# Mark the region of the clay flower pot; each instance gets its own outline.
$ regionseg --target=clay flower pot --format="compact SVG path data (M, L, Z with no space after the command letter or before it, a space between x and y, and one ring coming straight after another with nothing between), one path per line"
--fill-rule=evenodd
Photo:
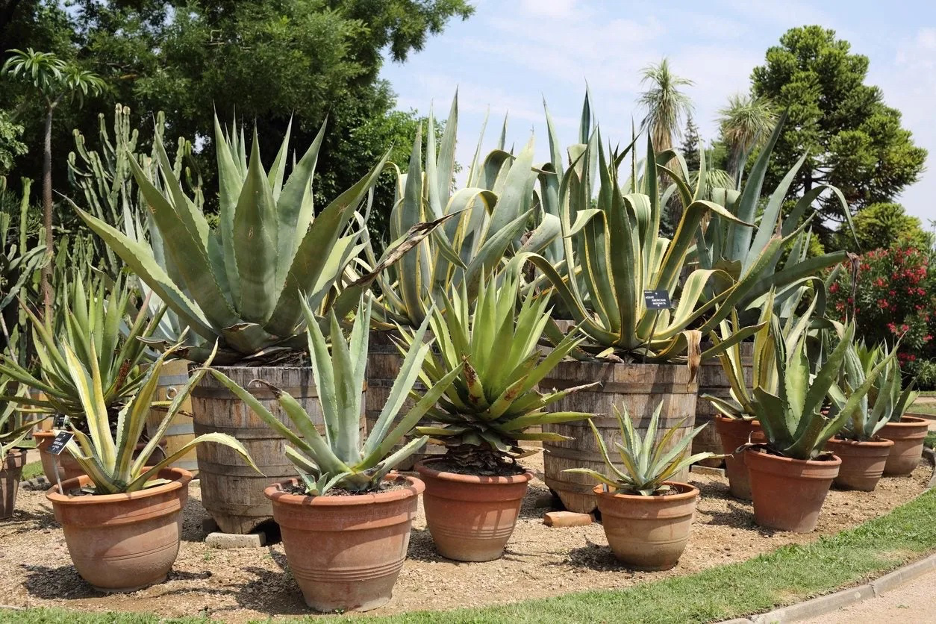
M0 465L0 520L10 518L14 510L18 488L27 453L13 448L8 453Z
M755 519L756 523L763 527L802 533L814 531L825 498L834 479L838 474L842 461L834 455L822 460L798 460L770 454L760 449L748 449L743 456L749 471Z
M891 452L891 448L894 444L892 440L880 439L869 441L859 441L834 438L828 441L825 448L842 460L838 475L834 480L835 485L841 488L862 491L873 491L881 477L885 468L885 464Z
M722 452L726 454L725 461L725 469L729 484L729 491L732 496L744 500L751 500L751 494L747 467L741 454L733 454L740 446L747 443L752 433L761 429L757 420L747 420L728 418L717 414L714 419L715 427L721 442Z
M56 433L52 431L39 431L32 434L36 442L36 446L39 451L44 475L47 481L53 484L57 483L54 465L58 461L58 475L63 482L83 476L85 472L69 452L64 451L57 457L47 452L47 448L51 445Z
M897 422L888 422L878 433L879 437L890 440L894 442L882 473L886 476L905 476L911 474L922 458L923 443L928 430L928 420L909 415L905 415Z
M292 494L285 490L300 483L297 478L270 485L263 494L272 501L273 517L280 527L285 551L291 573L296 580L308 605L317 611L326 612L349 610L365 611L385 605L391 598L393 588L406 557L412 520L416 513L419 495L425 488L423 482L416 478L391 475L385 481L405 482L406 487L384 492L351 496L311 496Z
M62 483L63 495L55 485L45 494L53 506L56 518L63 528L68 549L78 573L96 589L107 592L134 590L164 581L177 556L182 528L182 510L187 500L187 486L192 477L191 473L179 468L170 468L159 471L158 477L172 482L127 494L69 496L68 492L92 483L86 475Z
M616 558L634 568L641 570L666 570L676 565L688 542L693 517L700 491L687 483L665 482L679 493L657 496L647 496L613 493L605 490L605 485L598 485L594 489L607 540Z
M428 527L438 552L444 557L459 561L483 562L500 558L513 531L528 484L533 475L529 472L509 477L477 476L438 471L432 468L432 460L415 466L426 485L424 504Z

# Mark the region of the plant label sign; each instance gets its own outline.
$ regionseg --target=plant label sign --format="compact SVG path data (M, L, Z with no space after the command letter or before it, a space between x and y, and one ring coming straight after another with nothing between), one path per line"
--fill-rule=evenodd
M667 290L644 290L644 297L646 306L648 310L653 310L670 309L672 306Z
M63 431L56 435L49 447L48 446L47 452L53 455L60 455L69 441L74 437L74 433Z

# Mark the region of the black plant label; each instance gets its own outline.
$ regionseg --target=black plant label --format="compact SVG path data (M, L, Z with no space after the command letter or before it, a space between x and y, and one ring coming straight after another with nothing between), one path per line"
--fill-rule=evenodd
M57 434L48 448L47 452L53 455L60 455L69 441L75 436L72 432L62 431Z
M671 309L672 305L668 292L665 290L644 290L644 296L646 308L650 310Z

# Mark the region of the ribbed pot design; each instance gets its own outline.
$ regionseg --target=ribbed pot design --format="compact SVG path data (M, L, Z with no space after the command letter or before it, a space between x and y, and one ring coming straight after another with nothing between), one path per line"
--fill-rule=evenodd
M749 450L745 451L744 458L749 471L755 518L757 524L764 527L807 534L815 529L820 511L832 482L837 475L842 462L837 456L826 460L798 460L769 454L760 450Z
M528 484L533 475L529 473L507 477L483 477L438 471L432 468L432 461L416 463L416 468L426 485L424 505L428 527L438 552L444 557L459 561L490 561L500 558L513 531Z
M679 493L662 496L644 496L605 492L603 484L594 488L606 536L616 558L634 568L641 570L666 570L676 565L688 542L693 517L700 491L689 484L666 482Z
M238 398L212 376L207 374L193 390L192 397L195 435L212 432L229 433L243 444L263 474L256 473L234 450L222 445L206 444L196 447L203 505L224 533L248 533L265 521L272 519L272 505L264 495L264 490L272 479L280 481L298 476L295 466L285 457L285 440L279 436ZM310 367L222 367L215 367L252 394L286 426L301 436L268 387L253 381L261 379L292 395L312 418L320 432L324 432L324 419ZM364 401L362 401L361 426L363 430Z
M884 476L905 476L911 474L922 458L923 443L928 430L928 420L910 415L904 415L899 422L889 422L878 433L879 437L892 440L894 444L890 451L884 470Z
M590 419L601 435L614 461L617 455L613 450L621 435L614 410L626 406L635 429L644 435L657 405L663 404L656 441L660 441L668 429L679 427L669 444L674 444L690 433L693 428L697 402L697 384L691 383L688 367L684 365L666 364L617 363L569 361L560 363L539 385L541 391L560 390L597 381L601 382L600 386L568 395L552 405L552 412L574 411L601 415ZM587 514L596 508L597 500L593 493L594 481L586 475L563 472L571 468L590 468L605 473L606 467L593 433L587 421L543 425L543 431L559 433L572 439L559 442L543 442L545 484L558 495L567 510ZM688 469L673 476L674 481L688 481Z
M711 357L701 363L698 373L699 398L696 409L695 426L711 423L692 440L692 454L703 452L723 453L722 446L717 429L713 422L720 413L710 401L701 397L708 394L731 402L731 385L718 357ZM740 346L744 382L750 389L753 379L753 342L744 342ZM702 465L722 466L722 459L711 459L701 461ZM703 351L707 347L703 343Z
M27 453L13 448L0 464L0 520L10 518L14 511L18 488L26 458Z
M726 454L725 461L725 469L729 484L729 491L733 497L744 500L751 500L751 491L748 470L745 464L743 455L734 452L740 447L748 442L752 433L760 430L758 421L726 418L717 414L714 418L714 424L720 443L720 452Z
M91 483L89 477L83 476L61 483L65 494L60 494L56 485L45 494L52 504L56 518L62 526L70 555L79 575L97 589L108 592L132 591L165 580L178 554L182 525L182 512L188 497L187 486L192 477L187 471L177 468L160 470L158 477L172 482L128 494L67 496L68 492Z
M828 441L825 448L840 458L842 462L838 475L833 481L838 488L864 491L873 491L882 475L894 441L883 439L871 441L857 441L832 438Z
M285 551L291 573L296 580L308 605L317 611L328 612L352 610L365 611L382 606L391 599L392 590L406 557L412 521L417 511L418 496L425 488L423 482L416 478L390 475L387 481L405 481L408 487L384 492L354 496L306 496L287 493L283 488L298 484L297 478L266 487L264 495L272 501L273 515L280 527Z
M40 431L32 433L39 451L44 475L47 481L53 484L57 483L55 468L56 461L58 465L58 476L63 482L68 480L77 478L84 475L84 471L75 459L66 450L56 457L45 450L50 446L56 434L52 431Z

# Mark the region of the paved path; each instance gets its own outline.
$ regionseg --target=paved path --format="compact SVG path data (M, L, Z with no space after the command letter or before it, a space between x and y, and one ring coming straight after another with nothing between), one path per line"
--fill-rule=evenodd
M806 620L810 624L855 624L862 623L885 624L929 624L936 623L936 571L932 571L894 590L885 593L880 597L864 601L814 619Z

